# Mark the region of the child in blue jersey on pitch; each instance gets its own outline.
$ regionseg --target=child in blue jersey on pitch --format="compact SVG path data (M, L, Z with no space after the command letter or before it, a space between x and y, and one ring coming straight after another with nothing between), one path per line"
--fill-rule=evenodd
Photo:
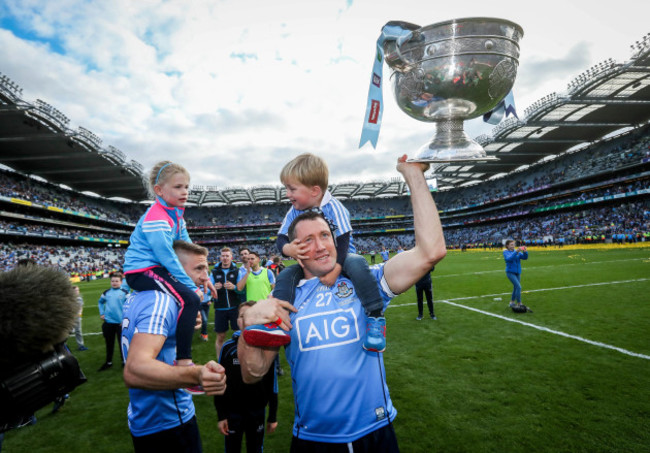
M203 295L201 291L185 272L174 251L173 244L175 240L184 240L191 243L183 217L184 208L189 192L189 174L185 168L169 161L161 161L154 166L149 177L150 188L155 195L155 202L139 220L130 238L130 244L125 255L124 272L128 286L137 291L157 290L165 292L175 298L181 307L178 319L176 334L177 346L177 366L192 366L191 345L197 315ZM201 387L184 389L191 394L203 394Z
M328 189L328 167L323 159L309 152L298 156L285 165L280 174L280 178L286 189L288 198L292 206L286 215L278 233L277 246L280 253L298 260L305 258L303 247L297 239L290 243L288 236L288 229L293 219L305 211L320 210L333 228L338 256L335 271L321 279L322 284L332 286L341 271L353 282L354 287L368 317L366 337L362 347L368 351L383 352L386 346L386 322L383 316L383 301L365 258L356 254L352 239L352 229L348 210L332 196ZM245 339L248 343L257 346L278 346L286 344L290 341L289 335L275 324L268 324L263 326L250 326L244 331ZM277 299L293 302L295 288L304 275L301 266L297 264L287 268L279 274L272 295Z

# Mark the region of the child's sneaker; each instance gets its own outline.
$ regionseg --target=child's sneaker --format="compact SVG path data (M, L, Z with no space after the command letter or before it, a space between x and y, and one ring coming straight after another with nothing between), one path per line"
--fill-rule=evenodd
M206 393L205 392L201 385L196 385L191 387L183 388L182 390L189 394L194 395L203 395ZM188 365L179 365L175 360L173 364L175 366L195 366L194 362Z
M367 322L366 338L363 344L363 348L369 351L376 352L384 352L386 347L386 319L383 317L368 317Z
M244 329L242 333L245 341L251 346L266 347L277 347L284 346L290 343L291 339L290 335L275 323L269 323L262 325L253 325Z

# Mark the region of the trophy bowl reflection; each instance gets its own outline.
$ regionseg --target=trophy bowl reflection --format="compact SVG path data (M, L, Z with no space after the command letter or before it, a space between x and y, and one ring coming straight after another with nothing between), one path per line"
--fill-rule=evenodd
M399 106L406 114L420 121L436 123L436 130L432 140L420 148L416 157L409 160L419 162L446 162L496 160L496 157L488 157L484 149L463 131L463 121L481 116L497 107L510 91L514 83L518 65L519 43L524 31L519 25L503 19L483 18L467 18L452 20L422 27L406 23L412 34L406 42L387 41L383 44L385 61L392 70L391 81L395 98Z

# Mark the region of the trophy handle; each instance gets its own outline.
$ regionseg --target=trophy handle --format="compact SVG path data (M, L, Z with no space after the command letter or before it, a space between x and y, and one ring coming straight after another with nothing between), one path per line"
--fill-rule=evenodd
M390 21L382 28L383 33L388 29L392 29L389 35L384 34L384 40L383 44L385 54L389 54L386 60L387 64L393 69L398 70L403 70L417 62L407 60L401 52L401 46L419 35L418 30L422 28L418 25L403 21ZM394 33L396 28L398 34L391 34ZM404 33L409 30L412 33Z

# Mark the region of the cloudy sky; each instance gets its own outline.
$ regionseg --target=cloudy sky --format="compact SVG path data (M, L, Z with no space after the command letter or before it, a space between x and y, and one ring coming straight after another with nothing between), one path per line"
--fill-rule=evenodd
M630 57L630 45L650 31L650 8L646 1L545 0L540 2L487 0L442 1L406 0L113 0L0 0L0 71L23 88L23 98L31 102L42 98L69 117L71 129L83 126L149 169L159 160L169 159L187 166L194 184L222 187L279 184L278 175L283 164L301 152L311 151L324 157L330 166L330 182L379 180L397 176L393 166L397 155L412 153L432 136L432 126L409 118L396 107L389 85L384 86L385 112L377 150L368 145L358 149L376 41L383 25L392 19L426 25L455 18L484 16L505 18L520 24L524 29L519 70L514 90L518 112L549 93L564 91L568 82L592 65L611 57L622 63ZM464 127L473 136L489 132L492 128L475 119Z

